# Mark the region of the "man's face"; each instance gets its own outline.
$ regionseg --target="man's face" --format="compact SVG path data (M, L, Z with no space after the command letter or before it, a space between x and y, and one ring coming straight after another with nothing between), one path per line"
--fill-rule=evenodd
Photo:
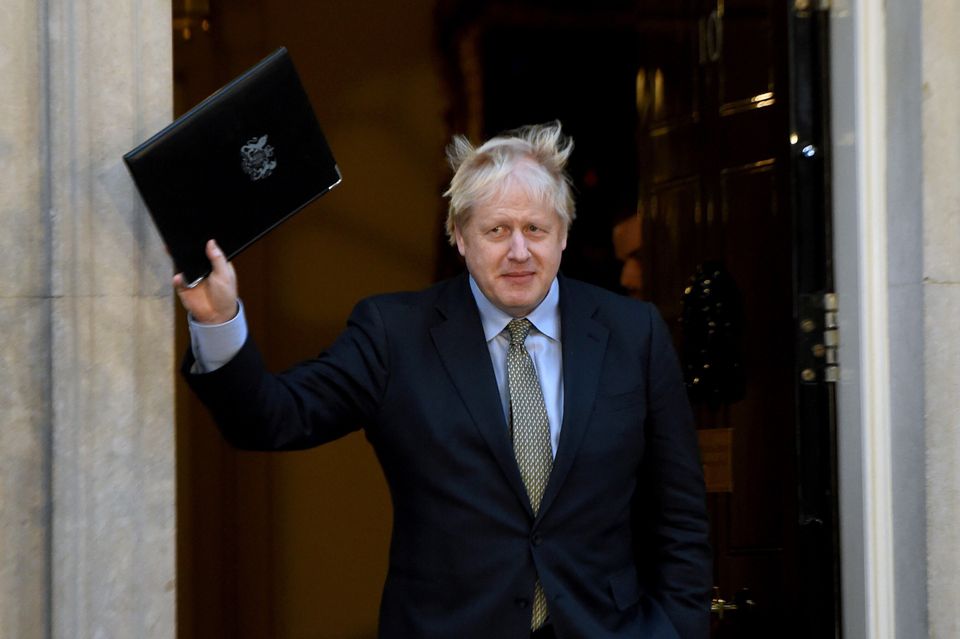
M511 183L499 197L474 207L464 228L455 227L455 238L459 252L464 257L469 271L486 297L496 306L513 317L525 317L542 301L558 271L562 253L566 245L566 227L552 208L542 202L531 200L522 188Z
M642 261L643 242L642 237L642 225L639 217L633 216L622 221L613 228L612 236L616 258L623 263L620 280L621 285L631 297L642 299L644 292L644 281Z

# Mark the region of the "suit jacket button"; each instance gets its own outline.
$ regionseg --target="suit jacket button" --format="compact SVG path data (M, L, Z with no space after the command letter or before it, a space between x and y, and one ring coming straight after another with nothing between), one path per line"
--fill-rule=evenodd
M518 608L522 609L526 609L528 607L529 603L527 599L523 598L518 598L515 600L515 604Z
M531 540L533 545L537 546L541 545L543 541L543 536L539 533L535 533L537 534L534 534Z

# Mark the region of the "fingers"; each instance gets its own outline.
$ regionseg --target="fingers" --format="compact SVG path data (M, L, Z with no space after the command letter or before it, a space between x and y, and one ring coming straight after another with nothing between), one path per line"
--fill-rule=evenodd
M212 239L207 242L206 249L207 256L211 263L212 268L210 279L225 284L227 288L231 290L234 297L236 296L236 277L233 265L227 259L224 253L215 240Z
M214 239L209 239L205 246L205 252L211 264L212 272L222 275L229 270L229 265L222 250ZM172 279L172 285L178 292L184 290L191 288L186 281L183 273L176 273Z
M184 294L189 292L191 289L187 282L183 273L182 272L174 275L172 279L172 285L175 293L182 298Z
M223 252L214 239L209 239L206 245L206 254L211 263L213 272L221 275L226 269L227 265L227 261Z
M187 285L183 273L178 273L172 277L172 283L174 291L186 310L192 311L191 289Z
M212 268L211 274L193 287L187 281L183 273L177 273L172 279L173 286L183 306L198 323L205 324L218 324L229 320L236 315L237 303L237 286L236 275L232 265L227 260L221 248L211 239L205 244L205 251Z

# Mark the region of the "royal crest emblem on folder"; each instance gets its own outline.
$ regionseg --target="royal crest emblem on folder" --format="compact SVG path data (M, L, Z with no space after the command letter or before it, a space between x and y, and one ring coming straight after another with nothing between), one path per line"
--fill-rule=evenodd
M242 166L243 170L253 182L269 177L273 172L277 165L274 155L274 148L267 143L268 135L252 138L241 147Z

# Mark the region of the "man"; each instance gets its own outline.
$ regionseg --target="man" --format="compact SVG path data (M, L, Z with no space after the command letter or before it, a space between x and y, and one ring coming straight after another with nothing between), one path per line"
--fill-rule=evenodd
M327 352L279 375L268 373L247 334L236 293L236 274L213 242L207 245L214 272L195 289L185 289L180 275L173 282L191 317L192 348L183 367L188 381L213 414L225 437L236 446L264 451L315 446L363 427L382 465L394 503L394 527L380 616L381 638L602 638L700 639L707 635L710 574L703 484L684 387L666 329L652 307L557 275L574 208L564 167L572 147L556 125L528 127L475 148L459 137L450 148L455 173L449 191L448 234L465 260L468 273L420 292L378 296L359 302L341 336Z
M644 293L644 277L642 261L643 241L643 227L639 215L634 214L620 221L613 227L612 236L615 256L622 264L620 284L630 297L637 299L643 299Z

